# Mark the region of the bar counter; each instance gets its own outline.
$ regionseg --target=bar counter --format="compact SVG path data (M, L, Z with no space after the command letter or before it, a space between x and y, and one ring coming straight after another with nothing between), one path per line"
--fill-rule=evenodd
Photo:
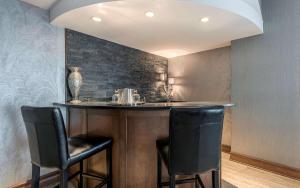
M151 103L137 104L127 105L119 104L108 102L82 102L78 104L66 103L54 103L55 106L60 106L70 108L80 108L107 109L141 109L156 110L169 109L172 107L202 107L207 106L220 105L226 107L231 107L235 105L231 103L221 102L171 102Z
M54 106L67 107L67 130L69 136L74 136L80 134L90 134L104 136L108 136L113 138L113 188L156 188L156 178L157 174L156 165L156 140L162 138L168 137L169 127L169 112L172 107L203 107L217 105L222 105L227 108L234 106L233 104L229 103L203 102L189 102L167 103L149 103L138 105L120 105L104 102L83 102L79 104L63 103L54 103ZM86 163L85 168L98 173L106 173L105 160L105 154L101 153L91 158ZM179 188L192 188L194 184L176 186ZM94 182L88 182L87 187L94 187ZM210 184L210 178L203 178L209 180L204 182ZM163 174L167 175L166 169L164 169Z

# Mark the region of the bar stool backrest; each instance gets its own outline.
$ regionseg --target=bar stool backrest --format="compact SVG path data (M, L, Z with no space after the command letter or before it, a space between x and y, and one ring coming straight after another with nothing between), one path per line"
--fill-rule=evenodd
M210 107L184 108L172 108L170 114L170 125L169 132L170 138L169 161L169 174L184 175L190 175L220 168L221 146L224 112L224 106L212 106Z
M67 138L63 118L61 112L59 108L51 107L35 107L23 106L21 108L22 114L26 129L29 145L32 163L41 167L55 167L61 169L63 169L67 167L69 156Z

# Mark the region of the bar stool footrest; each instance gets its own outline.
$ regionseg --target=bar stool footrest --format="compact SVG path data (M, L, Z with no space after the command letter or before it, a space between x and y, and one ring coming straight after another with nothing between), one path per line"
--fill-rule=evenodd
M192 183L196 181L198 181L198 179L196 178L189 178L185 179L182 179L174 181L176 182L176 185L179 184ZM170 184L169 180L168 182L163 182L162 181L161 186L169 186Z
M101 180L107 180L107 176L100 175L96 175L88 173L82 173L83 177L94 179Z

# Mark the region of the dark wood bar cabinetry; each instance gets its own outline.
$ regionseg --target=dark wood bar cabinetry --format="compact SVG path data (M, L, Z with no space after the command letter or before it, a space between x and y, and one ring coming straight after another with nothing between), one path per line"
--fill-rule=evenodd
M156 140L162 138L168 137L169 125L169 111L172 106L201 106L214 105L214 103L182 103L178 104L172 103L163 103L147 104L139 106L123 106L111 105L107 103L82 103L78 105L67 104L54 104L56 105L66 107L68 119L67 125L68 135L73 136L85 133L95 135L113 137L113 188L156 188L157 169L156 160L157 156L156 149ZM106 173L105 152L91 157L86 163L86 168L97 173ZM178 188L193 188L194 184L179 185ZM210 184L211 178L204 175L203 179L205 183ZM88 182L88 187L92 187L93 182ZM163 174L167 174L166 169L163 169ZM233 106L230 104L223 104L226 106Z

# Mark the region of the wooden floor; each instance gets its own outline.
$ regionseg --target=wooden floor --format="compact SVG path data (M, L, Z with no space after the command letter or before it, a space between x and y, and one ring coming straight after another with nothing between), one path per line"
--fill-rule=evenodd
M222 153L222 179L239 188L300 188L300 181L292 179L278 175L248 166L238 163L229 160L229 154L225 153Z
M233 185L238 188L300 188L300 181L289 178L268 172L252 167L242 164L235 162L229 160L229 154L225 153L222 153L222 179ZM70 183L69 186L71 188L75 188L75 186ZM232 186L222 186L225 188Z

